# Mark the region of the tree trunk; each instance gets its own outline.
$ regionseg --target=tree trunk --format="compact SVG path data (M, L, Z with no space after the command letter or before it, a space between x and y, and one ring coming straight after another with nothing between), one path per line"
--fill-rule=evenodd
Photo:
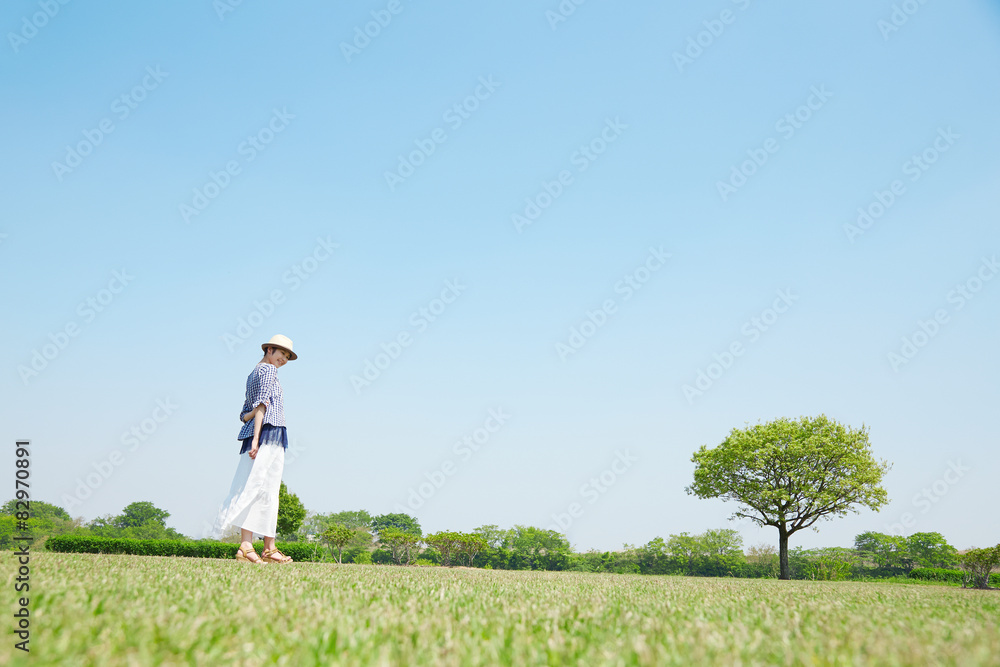
M784 526L779 526L779 561L780 569L779 580L790 580L790 571L788 559L788 534Z

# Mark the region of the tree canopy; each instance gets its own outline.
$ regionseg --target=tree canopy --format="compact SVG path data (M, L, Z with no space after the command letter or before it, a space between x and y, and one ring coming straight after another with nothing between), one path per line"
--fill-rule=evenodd
M285 483L282 481L279 488L279 503L277 521L277 531L279 535L291 535L295 533L305 518L306 514L306 509L296 494L289 493Z
M856 506L864 506L876 511L888 502L887 492L880 485L891 464L873 458L866 428L852 429L821 415L817 417L802 417L796 421L785 418L732 431L720 445L711 449L704 445L691 457L695 465L694 482L686 491L701 498L719 498L740 503L732 517L747 519L759 525L776 527L779 532L780 578L790 579L788 564L788 537L798 531L813 526L819 519L828 519L858 511Z
M378 516L373 519L371 523L371 529L381 538L385 530L389 528L394 528L400 531L412 534L418 537L422 537L422 529L417 519L409 515L401 513L391 513Z

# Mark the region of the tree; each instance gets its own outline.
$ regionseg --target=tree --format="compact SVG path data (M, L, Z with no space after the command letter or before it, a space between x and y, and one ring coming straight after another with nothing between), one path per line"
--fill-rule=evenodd
M856 535L854 547L861 557L873 563L878 567L892 569L909 569L910 557L906 537L889 535L871 531Z
M428 545L438 550L441 555L441 564L445 566L450 566L452 558L460 551L461 546L461 533L450 531L441 531L426 536L425 541Z
M167 511L157 508L152 502L144 501L132 503L124 508L121 515L114 518L111 524L122 529L137 528L150 524L157 524L162 528L166 528L166 520L171 515Z
M306 509L299 499L297 495L289 493L284 482L280 483L278 500L279 502L277 520L277 531L279 535L288 536L294 534L303 521L306 515Z
M924 533L914 533L907 538L907 545L909 556L913 563L922 567L930 567L953 568L958 562L957 550L945 540L941 534L936 532Z
M506 531L493 524L484 525L474 529L473 532L482 536L486 541L488 547L494 549L498 548L502 545Z
M468 565L471 568L476 555L487 547L486 539L482 536L478 534L472 534L458 533L458 554L466 557Z
M876 511L888 502L887 492L879 485L891 464L873 458L866 428L851 429L821 415L815 418L803 417L796 421L783 418L767 423L733 430L719 446L709 450L704 444L691 458L695 464L694 483L685 491L700 498L718 498L741 503L732 518L746 518L761 526L772 526L778 529L780 579L790 579L788 560L788 538L798 531L812 526L819 520L845 515L860 505Z
M739 532L733 529L709 529L699 537L704 553L709 556L735 556L743 554L743 539Z
M703 553L703 547L698 536L692 536L685 531L678 535L670 535L665 545L667 553L685 559L686 564L685 573L690 576L694 574L694 559Z
M16 515L16 512L23 511L23 505L25 502L29 503L31 519L59 519L64 521L73 522L72 517L61 507L41 501L36 500L24 501L12 499L4 504L0 509L0 514L5 515Z
M778 553L774 546L770 544L761 543L747 548L746 558L751 567L753 572L758 576L770 578L777 578L780 574Z
M387 547L396 563L402 565L409 565L415 560L416 552L421 540L419 536L409 532L405 532L397 528L389 526L382 529L379 535L380 542Z
M373 538L369 529L372 522L372 516L365 510L359 510L324 514L308 513L298 532L306 536L317 536L321 538L328 528L335 525L342 525L352 530L352 537L344 547L348 552L366 550L371 549Z
M377 516L371 521L371 529L381 538L382 532L388 528L394 528L401 531L413 534L418 537L422 536L422 531L417 519L409 515L400 513L395 513Z
M1000 565L1000 543L994 547L981 549L971 549L959 557L960 566L965 571L963 583L963 587L972 587L980 589L990 589L989 580L992 570Z
M61 507L38 500L25 501L13 499L0 506L0 549L9 549L13 544L13 534L28 532L36 540L51 536L65 534L78 528L82 524L82 519L72 519L68 513ZM24 522L28 531L18 530L19 521L18 514L22 517L27 510L29 516ZM25 510L24 506L27 501L29 509Z
M344 546L354 537L355 531L351 528L341 524L336 524L331 526L322 534L322 538L333 547L337 549L337 562L342 564L342 554Z

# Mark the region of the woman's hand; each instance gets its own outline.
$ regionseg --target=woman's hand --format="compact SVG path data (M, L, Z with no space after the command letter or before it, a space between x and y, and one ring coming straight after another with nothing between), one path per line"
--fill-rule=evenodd
M259 444L255 438L252 442L250 450L249 455L251 459L255 459L256 456L259 449Z

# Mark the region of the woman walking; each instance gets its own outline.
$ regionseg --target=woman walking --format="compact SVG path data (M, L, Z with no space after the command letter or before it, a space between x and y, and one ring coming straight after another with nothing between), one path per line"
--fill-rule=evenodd
M237 525L241 530L241 544L236 556L237 560L260 564L264 562L291 563L292 559L278 551L275 544L279 492L287 443L282 390L277 377L277 370L289 361L297 359L291 340L279 333L262 345L264 356L247 378L245 400L240 416L244 424L238 436L241 442L240 461L227 499L223 504L217 523L219 531ZM251 542L256 534L264 537L264 550L262 556L258 556Z

